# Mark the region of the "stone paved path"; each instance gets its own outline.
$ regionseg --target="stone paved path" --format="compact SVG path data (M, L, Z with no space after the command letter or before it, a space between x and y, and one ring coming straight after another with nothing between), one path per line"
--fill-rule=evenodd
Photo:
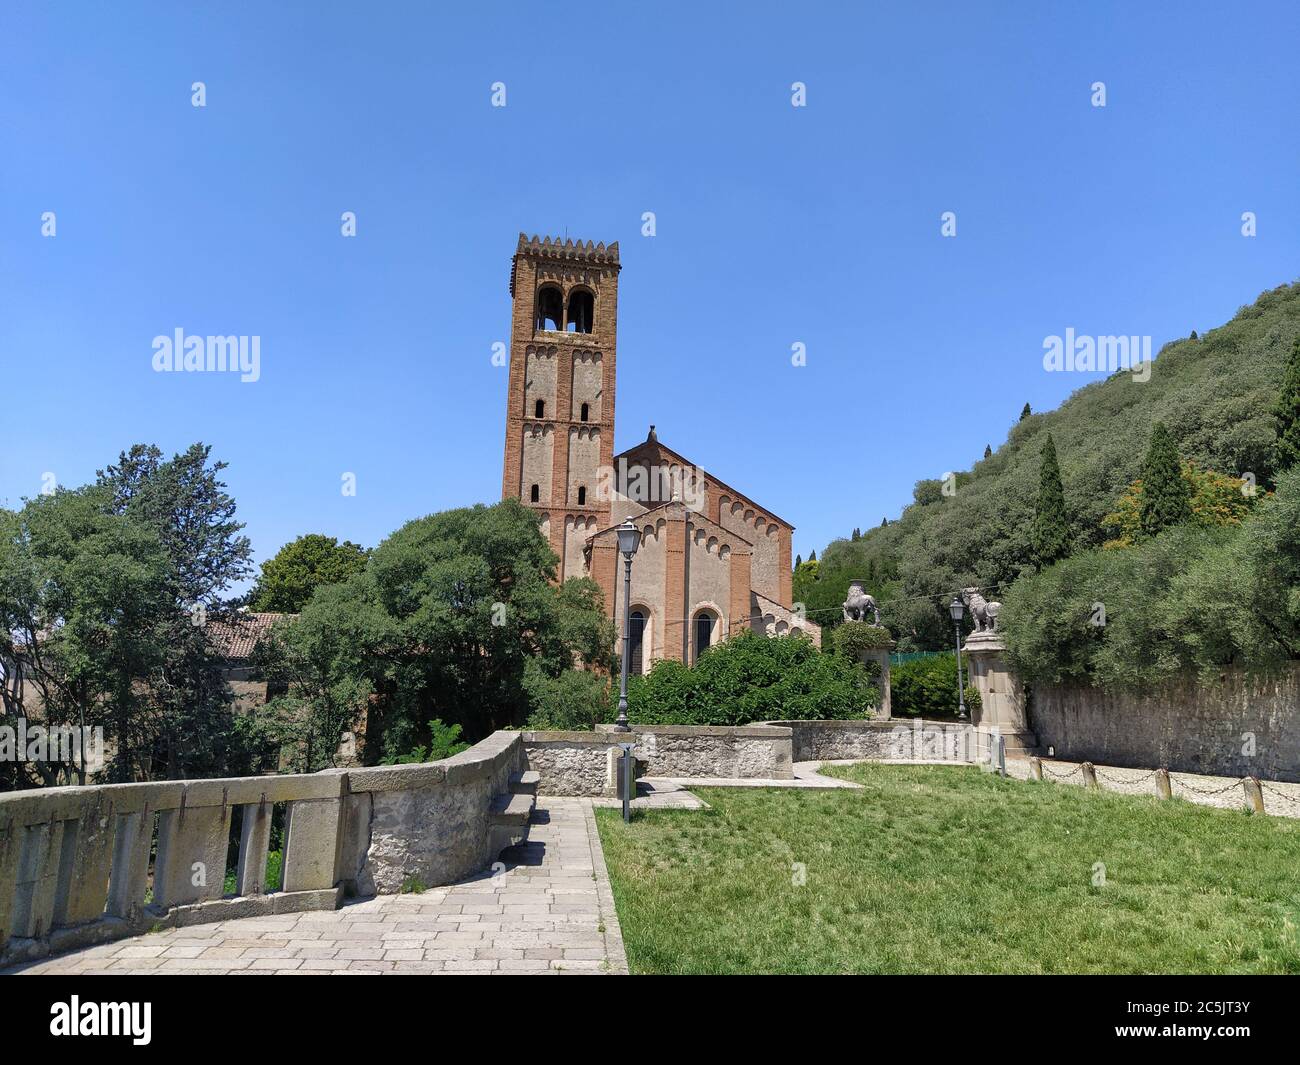
M282 974L477 973L627 973L627 961L590 799L539 797L528 842L505 853L496 871L419 894L384 896L348 904L341 910L244 919L148 934L24 965L8 971L31 973L278 973Z

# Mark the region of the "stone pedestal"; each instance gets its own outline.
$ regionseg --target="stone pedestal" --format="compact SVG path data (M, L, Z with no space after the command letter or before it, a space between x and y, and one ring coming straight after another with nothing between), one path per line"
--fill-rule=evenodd
M973 713L973 724L981 731L996 731L1004 737L1008 754L1031 753L1037 748L1037 738L1029 727L1024 689L1017 675L1010 669L1005 656L1006 646L1000 634L988 631L971 633L962 649L968 672L969 684L979 692L981 707Z
M890 657L892 644L879 648L869 649L862 652L862 660L864 664L874 662L878 664L880 669L879 689L880 693L880 704L875 716L875 720L886 720L891 718Z

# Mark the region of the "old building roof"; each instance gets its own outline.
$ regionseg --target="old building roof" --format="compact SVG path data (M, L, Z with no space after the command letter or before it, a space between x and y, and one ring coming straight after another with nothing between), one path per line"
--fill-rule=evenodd
M222 657L233 661L246 660L252 657L255 648L276 621L292 615L264 612L242 612L225 618L211 619L207 626L207 635L212 646Z

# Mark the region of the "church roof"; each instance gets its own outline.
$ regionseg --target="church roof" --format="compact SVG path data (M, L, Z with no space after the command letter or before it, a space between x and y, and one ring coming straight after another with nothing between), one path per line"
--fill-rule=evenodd
M747 504L773 521L792 531L795 527L769 509L755 502L752 498L737 490L710 472L664 444L659 440L654 425L651 425L649 433L645 441L614 456L615 464L619 458L640 457L648 452L663 456L701 472L709 485L723 491L736 500Z

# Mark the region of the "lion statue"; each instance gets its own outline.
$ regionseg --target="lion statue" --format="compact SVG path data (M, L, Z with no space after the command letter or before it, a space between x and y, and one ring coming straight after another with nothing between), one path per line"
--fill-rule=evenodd
M868 614L872 624L879 625L880 621L879 609L873 596L866 592L864 581L854 580L850 584L846 600L843 605L844 621L868 621Z
M961 593L961 599L971 613L976 632L997 632L997 618L1001 609L1001 603L987 601L982 595L978 587L964 588Z

